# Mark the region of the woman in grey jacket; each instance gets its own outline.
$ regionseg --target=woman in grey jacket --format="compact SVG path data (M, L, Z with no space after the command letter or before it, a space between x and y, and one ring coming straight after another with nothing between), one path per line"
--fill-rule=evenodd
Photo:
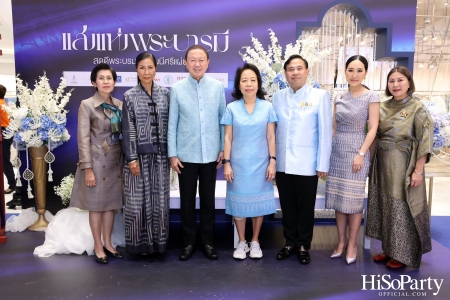
M122 115L122 102L111 96L117 77L116 72L108 65L103 63L96 66L91 73L91 82L97 91L94 96L81 102L78 114L78 143L79 161L71 196L70 206L89 211L89 222L94 242L94 257L97 262L104 264L108 263L106 254L118 258L123 258L122 254L116 251L111 244L111 236L115 215L114 211L123 207L121 178L122 172L122 152L119 139Z

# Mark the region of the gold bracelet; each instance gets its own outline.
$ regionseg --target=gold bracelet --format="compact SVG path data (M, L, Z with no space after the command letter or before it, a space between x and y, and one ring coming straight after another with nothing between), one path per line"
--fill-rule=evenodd
M423 173L419 173L414 170L413 172L419 175L423 175Z

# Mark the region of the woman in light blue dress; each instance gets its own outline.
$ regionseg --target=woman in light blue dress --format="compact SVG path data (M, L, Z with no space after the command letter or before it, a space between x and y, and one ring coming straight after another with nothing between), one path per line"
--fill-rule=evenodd
M275 213L274 191L272 182L275 177L276 169L275 123L277 118L270 102L263 101L265 93L261 87L262 83L261 76L257 67L251 64L244 64L244 66L237 69L235 77L233 96L236 100L228 104L226 112L221 121L225 126L224 161L224 176L227 181L226 212L234 217L235 222L239 237L239 243L232 256L237 259L244 259L249 251L251 258L262 258L262 253L258 239L264 215ZM252 218L253 234L249 248L245 238L245 224L248 217Z

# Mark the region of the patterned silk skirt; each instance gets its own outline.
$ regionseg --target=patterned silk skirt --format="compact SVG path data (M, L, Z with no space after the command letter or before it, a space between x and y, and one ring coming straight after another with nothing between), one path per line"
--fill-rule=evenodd
M170 185L169 166L169 161L166 154L147 154L139 156L140 177L136 176L131 173L127 164L124 168L125 227L125 235L126 249L127 253L153 253L156 251L160 253L165 253L169 232Z
M381 240L383 250L389 257L414 268L419 268L421 263L422 254L429 252L432 247L431 243L430 224L426 197L425 186L419 193L415 192L420 187L408 188L408 193L404 190L405 182L405 178L408 156L406 152L396 149L389 149L387 150L379 148L372 168L369 188L368 209L366 235L369 237ZM407 196L419 199L418 203L422 208L421 212L413 216L407 201Z
M382 249L389 257L414 268L419 268L421 263L422 254L431 251L431 239L429 227L428 207L425 201L424 208L420 214L414 218L411 215L407 202L390 196L386 193L376 187L370 187L369 194L367 225L366 236L380 240L382 243ZM421 244L421 240L426 242Z
M370 165L370 152L365 155L362 169L358 172L352 173L352 163L365 139L365 134L340 132L336 132L332 144L332 151L330 161L330 168L326 184L326 208L335 210L343 213L350 214L362 213L364 208L365 187Z

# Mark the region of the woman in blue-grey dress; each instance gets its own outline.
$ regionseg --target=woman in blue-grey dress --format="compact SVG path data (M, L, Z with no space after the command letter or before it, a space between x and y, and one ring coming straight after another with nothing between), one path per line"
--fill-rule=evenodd
M237 100L228 104L226 112L221 121L225 126L224 161L224 176L227 181L226 212L234 217L235 222L239 237L239 243L232 256L237 259L245 259L248 251L251 258L259 258L263 256L258 239L263 220L263 216L275 213L273 182L276 173L275 140L275 124L277 118L270 102L264 101L265 92L261 89L262 82L260 73L256 66L246 63L243 67L237 68L232 96ZM245 225L247 216L252 218L253 234L249 248L245 238Z
M357 239L364 207L365 189L370 163L370 157L369 148L375 138L379 121L380 99L377 93L370 90L362 84L367 74L368 62L366 58L360 55L355 55L348 59L345 66L345 75L349 86L348 91L337 96L334 104L333 127L333 137L329 171L326 186L326 208L335 210L337 228L339 241L337 246L331 255L331 258L341 258L346 247L346 260L347 264L355 263L357 254ZM347 226L349 234L347 239Z

